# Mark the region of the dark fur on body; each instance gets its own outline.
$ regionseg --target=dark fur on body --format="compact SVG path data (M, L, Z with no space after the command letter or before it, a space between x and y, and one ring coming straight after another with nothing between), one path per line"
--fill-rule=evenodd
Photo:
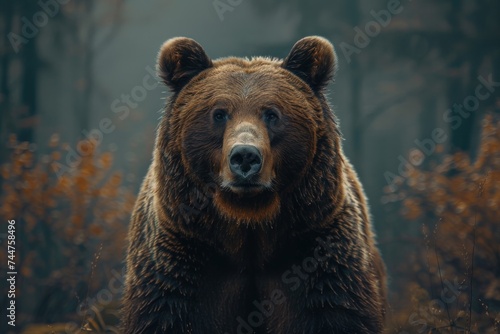
M320 37L309 37L298 42L284 61L263 58L210 60L196 42L183 38L167 41L159 56L159 74L173 92L159 126L152 164L142 186L131 220L123 314L123 332L128 333L237 333L238 316L245 320L255 310L254 301L269 300L274 290L282 291L284 298L254 331L258 333L289 334L294 333L382 333L385 303L385 270L375 243L363 190L352 167L342 152L340 135L332 112L323 94L323 89L334 73L336 58L330 43ZM259 143L262 147L264 162L261 178L271 179L271 185L256 195L249 196L235 193L222 186L228 142L235 125L248 122L261 132ZM328 239L335 250L311 272L305 273L299 285L291 283L283 274L313 254L318 246L317 238ZM221 107L231 111L229 124L222 128L211 123L210 110ZM279 127L266 126L260 119L260 110L266 108L281 110Z

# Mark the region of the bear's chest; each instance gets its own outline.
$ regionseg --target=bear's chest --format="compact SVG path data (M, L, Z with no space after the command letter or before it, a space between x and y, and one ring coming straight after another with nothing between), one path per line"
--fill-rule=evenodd
M206 263L196 298L197 313L206 317L205 321L218 328L221 333L268 333L268 329L275 327L282 317L290 311L289 306L297 301L304 292L305 282L299 282L296 273L290 273L297 259L303 258L303 250L282 244L272 250L259 247L261 243L252 238L250 242L237 253L227 256L215 256Z
M212 324L222 333L268 333L268 329L276 317L283 314L287 298L290 298L290 292L281 280L282 273L276 270L260 271L238 268L215 268L205 275L197 296L197 313L206 317L205 321Z

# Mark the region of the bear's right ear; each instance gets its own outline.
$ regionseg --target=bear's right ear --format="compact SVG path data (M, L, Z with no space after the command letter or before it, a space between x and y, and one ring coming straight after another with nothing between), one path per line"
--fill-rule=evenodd
M163 79L164 83L174 92L178 92L195 76L204 70L213 66L211 59L206 54L202 46L192 39L184 37L177 37L166 41L162 46L159 53L157 64L157 69L159 77Z

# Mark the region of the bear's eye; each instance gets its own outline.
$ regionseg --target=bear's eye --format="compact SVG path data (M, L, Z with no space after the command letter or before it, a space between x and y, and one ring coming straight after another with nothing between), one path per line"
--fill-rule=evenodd
M228 115L226 111L222 109L216 109L213 113L213 120L218 123L222 123L226 121L228 119Z
M263 116L266 123L268 124L272 124L276 123L279 119L278 113L275 110L271 109L266 109Z

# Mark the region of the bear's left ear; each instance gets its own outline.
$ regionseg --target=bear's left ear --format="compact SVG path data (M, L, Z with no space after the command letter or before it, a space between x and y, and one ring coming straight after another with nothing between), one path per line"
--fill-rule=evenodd
M204 70L213 66L211 59L206 54L202 46L192 39L184 37L178 37L166 41L162 46L158 55L157 68L158 74L163 80L166 85L174 92L178 92L195 76Z
M310 36L302 39L297 42L283 62L282 67L292 72L304 81L316 92L320 91L327 86L329 82L333 77L336 70L337 58L332 44L324 38L317 36Z

